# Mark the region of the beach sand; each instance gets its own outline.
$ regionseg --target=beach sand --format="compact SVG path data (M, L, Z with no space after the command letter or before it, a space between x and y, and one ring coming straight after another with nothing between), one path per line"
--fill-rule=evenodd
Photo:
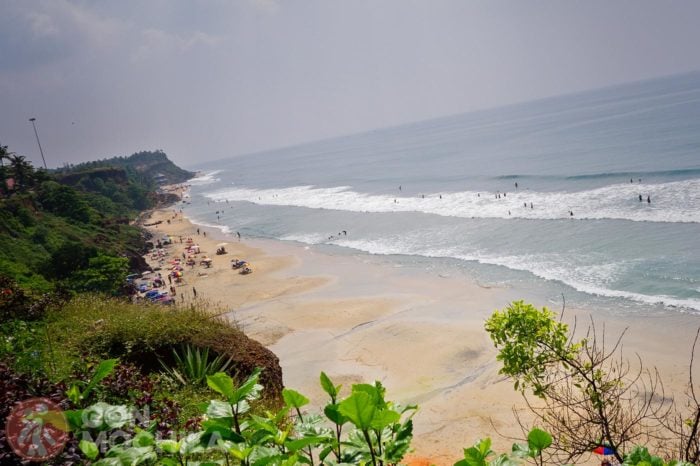
M206 236L195 233L198 228L171 208L154 211L147 222L164 221L150 230L158 237L167 234L175 239L171 254L179 256L183 250L178 237L191 237L214 262L208 269L198 265L185 271L185 284L177 288L177 301L193 299L192 287L196 287L198 299L209 300L239 324L248 335L270 348L280 359L285 385L306 394L312 401L312 410L324 406L326 399L317 380L322 370L347 391L352 383L380 381L387 387L387 398L403 403L416 403L421 406L414 418L413 462L440 465L452 464L462 456L462 450L484 436L492 437L496 451L509 451L514 438L524 438L515 422L512 410L524 408L524 403L509 381L499 376L495 350L482 324L495 309L501 309L515 299L529 299L518 290L484 286L461 277L445 277L408 267L398 267L360 255L329 255L307 247L283 242L229 238L216 229L199 227ZM632 358L638 352L645 363L659 366L668 390L680 392L686 381L690 350L698 321L693 315L671 314L664 318L641 317L631 320L604 316L609 340L629 325L625 341L625 353ZM254 273L241 276L229 266L233 257L251 262ZM227 255L214 255L219 243L226 243ZM586 315L578 315L580 327L587 323ZM577 310L567 310L567 316L577 315ZM532 302L539 307L548 303Z

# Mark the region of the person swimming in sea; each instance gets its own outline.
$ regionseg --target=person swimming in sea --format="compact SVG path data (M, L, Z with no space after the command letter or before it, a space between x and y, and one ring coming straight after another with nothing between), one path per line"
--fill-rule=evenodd
M641 202L643 201L643 198L641 194L639 194L638 198L640 203Z
M650 204L651 202L650 197L648 194L647 199L647 203Z

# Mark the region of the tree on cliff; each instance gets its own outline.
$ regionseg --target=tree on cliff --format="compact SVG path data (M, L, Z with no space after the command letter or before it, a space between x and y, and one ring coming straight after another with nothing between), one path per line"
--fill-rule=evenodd
M592 320L582 340L574 341L574 333L549 310L518 301L513 303L502 311L496 311L487 321L485 327L499 352L497 359L504 364L500 372L514 380L516 389L521 391L537 425L550 432L554 439L552 459L562 464L574 461L601 445L611 448L619 462L637 444L658 446L669 438L669 431L662 426L662 419L668 419L673 407L672 399L665 397L658 371L644 368L639 357L634 364L623 358L621 352L621 335L610 345L606 344L605 329L598 330Z

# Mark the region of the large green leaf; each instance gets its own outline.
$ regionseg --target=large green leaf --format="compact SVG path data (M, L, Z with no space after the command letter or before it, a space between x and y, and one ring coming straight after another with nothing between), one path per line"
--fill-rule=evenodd
M104 408L103 416L104 422L106 426L113 429L120 428L131 421L133 416L132 413L126 405L109 405Z
M309 399L300 393L294 390L285 388L282 392L283 399L288 406L293 408L298 409L305 405L309 403Z
M339 405L339 410L341 414L345 416L358 428L362 430L367 430L370 428L376 411L376 407L371 395L363 391L357 391L344 400Z
M204 450L204 445L202 445L202 439L206 432L196 432L188 435L180 441L180 449L179 453L182 455L188 455L194 453L200 452Z
M84 410L65 410L64 414L68 422L69 428L73 433L80 430L84 427L83 422L83 416Z
M258 383L259 376L261 372L261 368L256 368L244 383L239 387L235 390L231 400L230 401L234 404L239 402L247 398L255 396L256 392L260 387Z
M326 439L326 437L318 436L313 436L309 437L304 437L297 439L291 440L287 440L284 445L289 451L294 452L298 451L309 446L314 446L314 447L322 445Z
M207 417L211 419L228 418L233 418L233 413L231 405L227 402L222 401L218 400L211 400L207 407L206 412Z
M174 440L170 439L164 439L166 440L161 440L156 443L159 449L168 454L175 454L179 452L180 447L180 443Z
M80 401L82 400L82 393L77 383L73 383L67 391L66 390L66 395L71 402L75 405L80 405Z
M374 429L380 430L399 421L400 417L399 413L395 411L387 409L383 409L381 410L377 410L375 413L370 426Z
M211 376L207 376L207 384L211 389L224 396L229 402L234 403L233 399L234 397L234 385L233 380L227 373L219 372Z
M95 387L97 384L113 372L116 365L117 365L118 361L117 359L109 359L101 361L96 370L92 378L83 392L82 397L86 397Z
M533 428L528 434L527 441L528 439L528 446L533 453L539 455L541 451L547 448L551 445L553 440L551 435L545 431L538 428Z
M348 422L348 418L344 416L340 413L338 404L328 404L324 409L324 413L329 420L335 424L342 425Z
M333 402L338 395L341 385L335 386L331 380L325 372L321 372L320 377L320 382L323 389L331 398Z
M153 448L154 447L136 447L126 448L119 452L118 457L122 463L127 465L136 466L140 464L149 463L156 460L157 456Z
M153 434L144 430L140 430L134 437L132 441L132 445L136 447L143 447L152 446L155 444L155 440Z
M464 459L456 463L462 466L488 466L488 457L494 453L491 449L491 438L486 438L482 439L471 447L464 450Z
M86 457L91 460L95 460L99 453L99 449L95 443L87 440L81 440L79 443L79 448Z

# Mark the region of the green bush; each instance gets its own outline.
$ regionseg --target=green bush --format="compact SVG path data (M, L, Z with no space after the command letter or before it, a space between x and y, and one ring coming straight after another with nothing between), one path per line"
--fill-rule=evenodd
M150 371L160 369L158 356L169 358L173 347L188 343L196 345L201 341L214 341L226 338L246 338L242 332L223 319L212 318L212 314L199 305L187 307L168 307L157 304L134 304L125 299L107 298L101 295L82 294L74 298L61 309L50 313L47 318L51 334L56 336L56 345L61 351L78 356L85 353L104 358L118 357L133 361ZM63 374L71 369L64 366Z

